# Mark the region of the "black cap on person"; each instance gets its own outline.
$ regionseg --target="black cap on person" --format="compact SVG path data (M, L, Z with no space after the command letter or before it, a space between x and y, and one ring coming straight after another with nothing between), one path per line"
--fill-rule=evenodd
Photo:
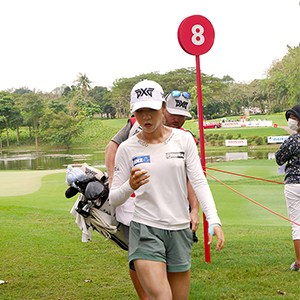
M293 116L297 117L297 118L300 122L300 104L298 105L294 105L296 106L292 107L292 109L287 110L285 116L287 121L289 118L290 114L295 115Z

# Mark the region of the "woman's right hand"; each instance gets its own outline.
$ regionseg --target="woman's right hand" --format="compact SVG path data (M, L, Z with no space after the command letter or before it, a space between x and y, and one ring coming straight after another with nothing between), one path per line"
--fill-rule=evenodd
M130 174L129 183L132 189L135 190L136 190L141 186L149 182L149 179L148 179L150 176L147 171L142 169L138 167L133 167Z

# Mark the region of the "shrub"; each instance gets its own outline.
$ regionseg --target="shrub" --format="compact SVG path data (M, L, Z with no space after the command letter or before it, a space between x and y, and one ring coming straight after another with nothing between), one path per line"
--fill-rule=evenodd
M282 109L281 108L279 104L275 104L271 106L270 109L269 113L271 113L272 114L281 112Z
M214 134L211 133L203 135L205 136L205 141L207 141L208 142L213 135Z
M210 143L213 147L215 145L216 141L217 140L213 137L212 136L209 140Z
M233 137L233 135L229 133L226 134L226 139L229 140L231 140Z
M247 136L247 144L250 145L253 141L253 136L249 136L248 138Z
M261 137L257 137L255 140L257 144L258 145L262 145L263 143L263 138Z

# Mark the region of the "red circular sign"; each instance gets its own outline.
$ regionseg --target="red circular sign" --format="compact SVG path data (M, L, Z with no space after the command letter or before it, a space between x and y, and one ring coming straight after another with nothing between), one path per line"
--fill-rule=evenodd
M178 37L179 43L183 50L190 54L195 55L200 55L204 54L210 50L214 42L215 34L214 29L210 21L206 18L200 15L195 15L188 17L182 21L178 29Z

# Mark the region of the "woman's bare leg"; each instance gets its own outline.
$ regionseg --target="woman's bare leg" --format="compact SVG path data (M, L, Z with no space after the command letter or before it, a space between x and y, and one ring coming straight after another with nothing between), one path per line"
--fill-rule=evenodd
M130 276L136 291L138 295L140 300L148 300L148 298L145 292L142 287L137 275L137 272L130 269Z
M294 241L294 246L296 258L297 266L300 267L300 240L294 240L293 243Z
M190 270L189 270L185 272L172 273L174 272L168 272L167 274L171 289L173 297L172 299L175 300L181 300L188 299L190 286Z
M149 299L154 300L172 300L172 293L170 285L167 277L166 264L162 262L138 259L134 260L134 265L140 282Z

